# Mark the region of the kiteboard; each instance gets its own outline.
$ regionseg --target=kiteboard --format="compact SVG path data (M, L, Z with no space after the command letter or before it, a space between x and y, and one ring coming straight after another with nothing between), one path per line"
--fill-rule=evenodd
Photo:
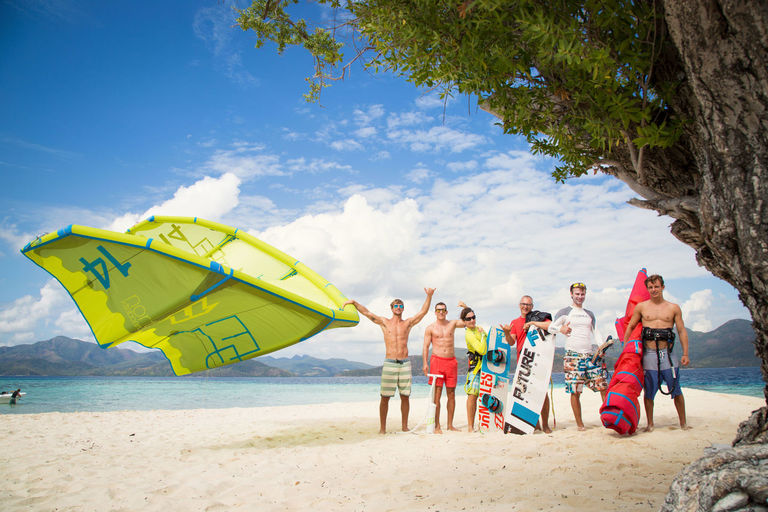
M478 428L483 432L495 430L502 430L504 426L504 403L507 399L507 392L511 360L515 353L515 349L506 343L504 331L496 327L491 327L488 332L488 349L482 360L480 378L478 412Z
M505 408L504 422L504 433L529 434L534 431L539 421L540 414L546 394L551 375L555 349L554 334L545 334L540 328L529 328L517 364L514 376L510 383L508 404Z

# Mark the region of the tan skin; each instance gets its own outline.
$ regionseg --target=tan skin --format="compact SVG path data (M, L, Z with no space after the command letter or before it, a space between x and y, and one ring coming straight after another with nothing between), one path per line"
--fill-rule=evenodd
M433 355L445 358L455 358L454 348L455 342L454 334L456 329L465 327L466 323L460 319L447 321L447 307L443 304L438 304L435 309L436 321L428 326L424 334L423 359L423 371L426 376L429 372L428 359L429 350L431 345ZM447 399L447 430L458 431L453 424L455 409L455 387L446 387ZM440 410L440 400L442 392L442 379L436 387L435 396L436 411L435 416L435 433L443 433L439 422Z
M545 397L540 415L540 420L536 428L537 430L541 430L547 434L552 432L548 424L548 418L550 405L548 393ZM533 310L533 300L529 295L524 295L519 302L520 313L523 318ZM511 347L515 347L517 342L516 334L511 332L512 324L499 324L499 326L504 332L506 341ZM551 322L550 319L542 322L527 322L524 326L524 332L528 331L529 327L533 326L546 330Z
M681 310L678 305L667 301L663 298L664 285L659 281L649 281L646 285L651 298L637 305L629 322L624 337L625 341L630 336L632 331L639 322L645 327L659 329L676 327L683 352L680 363L686 367L690 362L688 336L683 323ZM684 398L682 394L673 399L681 428L686 430L691 428L687 423ZM654 401L644 398L644 404L646 413L647 425L644 431L649 432L654 431L654 423L653 419ZM651 350L656 350L656 342L644 342L644 349ZM658 341L658 350L666 349L668 345L666 341Z
M424 288L426 299L418 313L412 317L404 319L402 318L404 310L403 304L395 303L391 305L392 316L387 318L374 314L355 300L348 300L343 304L342 309L348 305L354 305L358 312L381 327L384 336L385 350L385 358L402 360L408 358L408 339L410 330L424 318L430 307L435 288ZM386 434L386 422L390 397L381 396L379 412L380 416L380 434ZM410 407L409 397L401 394L401 411L402 431L408 431L408 419Z

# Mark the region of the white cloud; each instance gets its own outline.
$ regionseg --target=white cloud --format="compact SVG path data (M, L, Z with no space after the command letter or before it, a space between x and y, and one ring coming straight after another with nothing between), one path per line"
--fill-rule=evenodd
M50 279L39 292L39 296L26 295L17 299L12 303L0 311L0 334L5 342L12 345L22 342L38 341L34 339L36 330L42 325L50 324L51 318L66 310L76 310L68 295L57 281Z
M432 172L429 169L421 167L417 167L405 175L406 179L415 183L420 183L428 179L432 176Z
M433 92L435 91L425 94L416 99L415 102L418 108L425 109L441 108L448 104L454 103L455 99L451 97L441 98L439 92Z
M306 158L302 157L301 158L291 159L286 162L286 168L292 172L298 172L321 173L333 171L346 171L351 172L352 170L351 165L341 164L335 161L329 161L316 158L307 160Z
M466 172L475 171L480 166L476 160L468 160L470 161L458 162L451 162L445 165L447 168L453 172Z
M713 327L712 322L709 316L710 310L714 302L714 296L711 289L704 289L691 294L688 300L680 305L683 314L684 324L690 329L705 332L710 331Z
M232 149L224 150L217 150L203 167L209 171L215 171L222 174L227 173L233 174L243 179L248 179L263 176L281 176L287 174L280 164L280 158L276 155L262 153L263 147L259 145L244 143L237 143Z
M364 149L360 143L353 139L339 139L341 140L336 140L330 143L330 147L335 150L340 151L355 151Z
M395 113L390 114L387 119L387 128L391 130L402 127L426 124L432 121L432 117L422 112L416 111L411 112Z
M357 109L353 110L353 117L356 123L360 126L368 126L374 121L384 116L385 112L383 105L378 104L369 106L367 110Z
M207 7L199 9L196 13L193 22L193 29L195 36L204 41L223 69L226 76L239 85L256 85L260 82L248 71L243 63L240 51L233 45L233 32L232 27L235 21L235 17L231 2L227 2L228 6L223 3L214 7Z
M377 134L377 129L371 126L367 126L354 131L354 135L360 138L371 138Z
M387 136L391 141L408 146L413 152L442 151L448 151L456 153L471 149L483 144L487 141L483 136L453 129L446 126L436 126L426 130L415 130L395 129L388 131Z
M227 173L217 178L205 177L187 187L181 186L174 194L172 198L159 205L152 206L141 214L127 213L115 219L107 229L115 231L124 231L138 222L153 215L202 217L211 220L217 220L237 206L241 180L233 174Z

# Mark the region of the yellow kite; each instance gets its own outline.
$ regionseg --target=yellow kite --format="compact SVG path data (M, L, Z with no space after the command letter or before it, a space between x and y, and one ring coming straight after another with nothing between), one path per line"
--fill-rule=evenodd
M122 233L74 225L33 240L21 252L56 278L70 294L89 325L99 345L105 348L127 341L133 341L147 347L160 349L169 361L175 374L181 375L222 366L266 354L305 340L326 329L355 326L360 319L354 307L340 309L346 299L342 293L312 270L290 256L244 232L221 224L197 218L177 217L152 217Z

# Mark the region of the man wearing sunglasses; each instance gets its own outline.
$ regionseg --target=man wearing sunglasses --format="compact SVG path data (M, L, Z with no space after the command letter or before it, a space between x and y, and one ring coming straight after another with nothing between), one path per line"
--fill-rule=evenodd
M409 398L411 391L411 365L408 353L408 339L411 328L422 320L428 311L435 288L425 288L426 299L418 313L412 317L403 320L404 304L401 299L394 299L390 305L392 315L389 319L376 315L355 300L349 300L344 303L342 309L349 304L354 305L358 312L366 317L381 328L384 336L385 350L385 359L382 370L380 394L380 434L386 434L386 423L390 398L394 396L395 390L399 391L401 402L401 411L402 431L408 431L408 419L410 407Z
M532 326L547 330L552 320L550 313L533 310L533 300L531 296L525 295L519 300L520 317L516 318L508 325L499 325L504 332L507 343L511 346L516 344L517 360L519 361L528 328ZM540 425L536 427L544 431L543 432L548 433L552 432L548 424L548 418L550 405L548 393L545 397L540 415Z
M579 432L585 430L582 418L580 396L585 385L594 392L599 391L604 402L608 386L606 365L602 356L594 357L598 347L602 341L597 327L594 313L582 307L586 296L586 285L580 281L569 286L573 305L559 310L547 330L551 333L561 333L567 337L565 346L564 365L564 372L566 393L570 395L570 402Z
M455 357L455 329L466 327L466 323L462 319L447 321L447 306L440 301L435 308L436 321L428 326L425 331L422 356L423 360L423 371L426 376L430 373L442 376L436 379L435 402L436 407L435 418L435 433L442 433L439 420L440 412L440 401L444 383L447 391L447 430L458 431L453 424L455 408L455 390L457 382L458 368L457 361ZM432 354L429 365L426 364L430 346L432 347Z

